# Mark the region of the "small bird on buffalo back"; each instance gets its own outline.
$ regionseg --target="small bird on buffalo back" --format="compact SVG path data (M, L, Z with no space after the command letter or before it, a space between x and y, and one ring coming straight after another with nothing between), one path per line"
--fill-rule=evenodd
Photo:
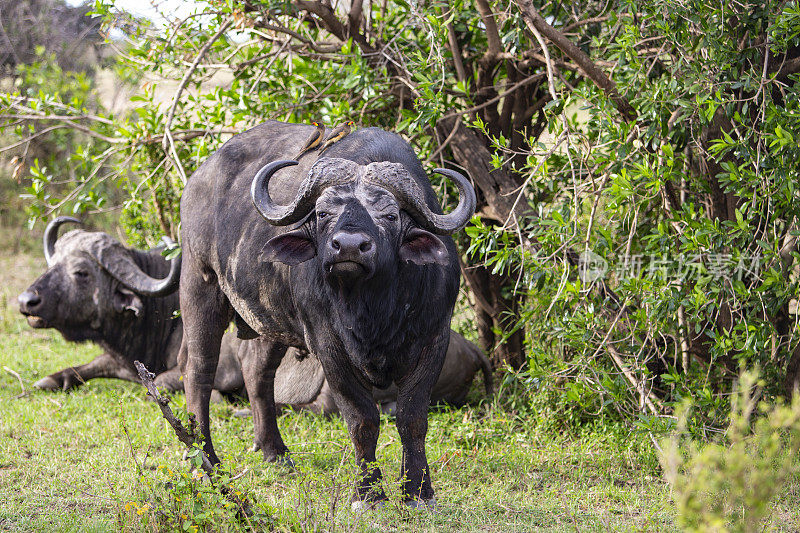
M333 130L331 132L325 140L320 151L320 154L336 142L343 138L351 132L351 126L354 126L355 124L351 119L339 125Z
M324 136L325 128L324 124L315 121L310 123L316 127L316 128L310 137L309 137L301 151L296 155L294 159L299 159L303 154L316 148L320 145L322 141Z

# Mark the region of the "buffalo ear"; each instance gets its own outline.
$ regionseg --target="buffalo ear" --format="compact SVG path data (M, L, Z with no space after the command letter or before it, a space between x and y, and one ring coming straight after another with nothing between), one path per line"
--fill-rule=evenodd
M274 237L265 244L260 255L260 260L268 262L279 262L291 265L296 265L312 259L316 254L314 243L303 229L297 229Z
M420 228L413 228L408 231L400 248L399 255L402 260L420 265L434 263L442 265L448 265L448 252L443 242L435 235Z
M137 294L124 287L119 287L114 291L113 300L113 306L116 312L120 313L124 313L131 310L136 317L140 316L144 308L143 302Z

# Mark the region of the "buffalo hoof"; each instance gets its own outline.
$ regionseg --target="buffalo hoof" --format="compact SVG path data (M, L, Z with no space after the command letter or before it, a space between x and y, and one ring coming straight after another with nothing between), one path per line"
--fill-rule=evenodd
M75 372L68 371L52 374L35 382L33 386L40 389L53 391L57 390L66 391L80 386L84 384L84 382Z
M437 503L436 498L432 498L427 500L408 500L403 503L409 508L416 510L420 510L432 512L436 512Z
M285 454L276 455L269 457L264 456L264 460L269 463L275 464L277 466L284 467L291 470L297 470L294 462L291 458L288 453L283 453ZM259 445L254 443L252 447L248 450L251 452L256 452L261 449Z
M36 381L33 385L33 387L43 390L60 390L63 386L50 376L48 376Z
M371 501L356 500L352 502L351 507L352 512L357 513L363 513L367 511L371 511L383 508L385 504L385 500Z

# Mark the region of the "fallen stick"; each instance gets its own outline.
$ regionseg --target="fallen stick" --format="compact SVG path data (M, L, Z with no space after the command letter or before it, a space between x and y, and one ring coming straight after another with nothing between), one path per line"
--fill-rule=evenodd
M189 450L198 452L202 460L200 466L205 473L208 480L213 484L215 473L214 467L203 450L198 444L194 434L193 428L195 424L194 414L189 414L190 431L186 429L181 422L174 414L168 404L170 400L160 395L153 381L155 374L149 372L143 364L138 360L134 362L140 378L148 393L160 408L163 416L172 427L178 438ZM227 499L236 505L241 516L248 517L252 515L252 511L247 501L237 497L235 493L220 483L220 490Z
M3 366L3 369L8 373L15 377L18 380L22 390L21 394L17 396L17 398L24 397L27 393L24 384L20 375L15 371L11 369L6 366Z

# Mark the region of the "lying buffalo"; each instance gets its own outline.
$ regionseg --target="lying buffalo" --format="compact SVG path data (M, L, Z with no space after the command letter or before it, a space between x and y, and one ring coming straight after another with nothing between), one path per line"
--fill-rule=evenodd
M271 121L235 136L203 163L187 182L181 202L183 265L180 288L184 329L183 355L187 408L196 415L209 459L218 464L209 429L209 403L223 335L231 320L235 320L242 335L261 336L263 347L258 356L243 359L243 373L254 416L255 439L266 460L290 460L277 425L274 392L276 370L288 346L305 347L318 356L335 401L346 420L361 473L353 503L358 507L385 499L375 455L379 429L379 415L371 390L397 384L396 422L403 449L401 474L406 502L412 506L435 504L425 452L428 406L450 342L450 322L459 286L458 256L450 235L464 226L474 211L476 197L468 180L456 172L436 169L458 186L459 204L450 214L441 215L436 196L419 161L410 146L397 135L374 128L361 129L334 143L321 158L311 152L299 162L282 160L298 152L314 127Z
M37 388L66 390L98 377L139 381L132 362L138 358L158 375L155 383L170 390L183 390L177 359L183 331L181 318L175 316L178 306L177 294L173 290L178 271L177 264L166 261L158 251L143 252L127 248L105 233L74 230L57 239L58 228L65 222L79 222L72 217L58 217L45 230L44 250L49 269L18 297L20 310L33 328L55 328L69 341L93 341L103 347L104 353L85 365L67 368L43 378L34 384ZM276 401L280 404L327 414L338 412L317 359L291 348L291 355L284 358L276 374ZM445 367L434 389L433 399L457 405L463 403L476 370L483 370L488 392L492 388L487 359L479 349L453 331ZM244 383L239 362L240 351L261 349L258 341L243 341L226 332L213 387L222 392L239 393L243 391ZM396 390L374 390L375 399L389 411L396 398ZM153 281L165 276L165 281Z
M156 252L149 253L126 248L107 234L77 230L69 232L56 242L60 224L79 221L69 217L60 217L46 227L44 238L44 250L48 268L31 286L18 297L20 310L33 328L56 328L67 341L92 341L104 348L104 353L85 365L65 369L44 378L34 385L40 388L65 390L97 377L113 377L131 380L139 380L131 361L137 358L159 375L177 365L178 350L182 339L182 322L171 318L178 307L177 286L180 270L180 257L168 263Z
M316 413L328 415L338 413L339 411L318 359L314 356L304 357L305 352L290 347L276 371L274 388L275 402L277 406L289 406L296 409L306 409ZM431 394L431 403L444 403L458 406L464 403L476 372L482 371L484 380L484 386L487 394L491 394L493 386L491 369L489 361L480 349L455 331L451 331L450 340L443 368ZM263 350L262 344L264 340L241 341L231 334L227 333L223 337L222 347L220 353L220 366L227 353L238 353L238 359L246 359L250 356L241 352L253 350ZM373 389L372 394L374 400L384 412L394 414L396 410L397 394L397 387L392 385L385 389Z

